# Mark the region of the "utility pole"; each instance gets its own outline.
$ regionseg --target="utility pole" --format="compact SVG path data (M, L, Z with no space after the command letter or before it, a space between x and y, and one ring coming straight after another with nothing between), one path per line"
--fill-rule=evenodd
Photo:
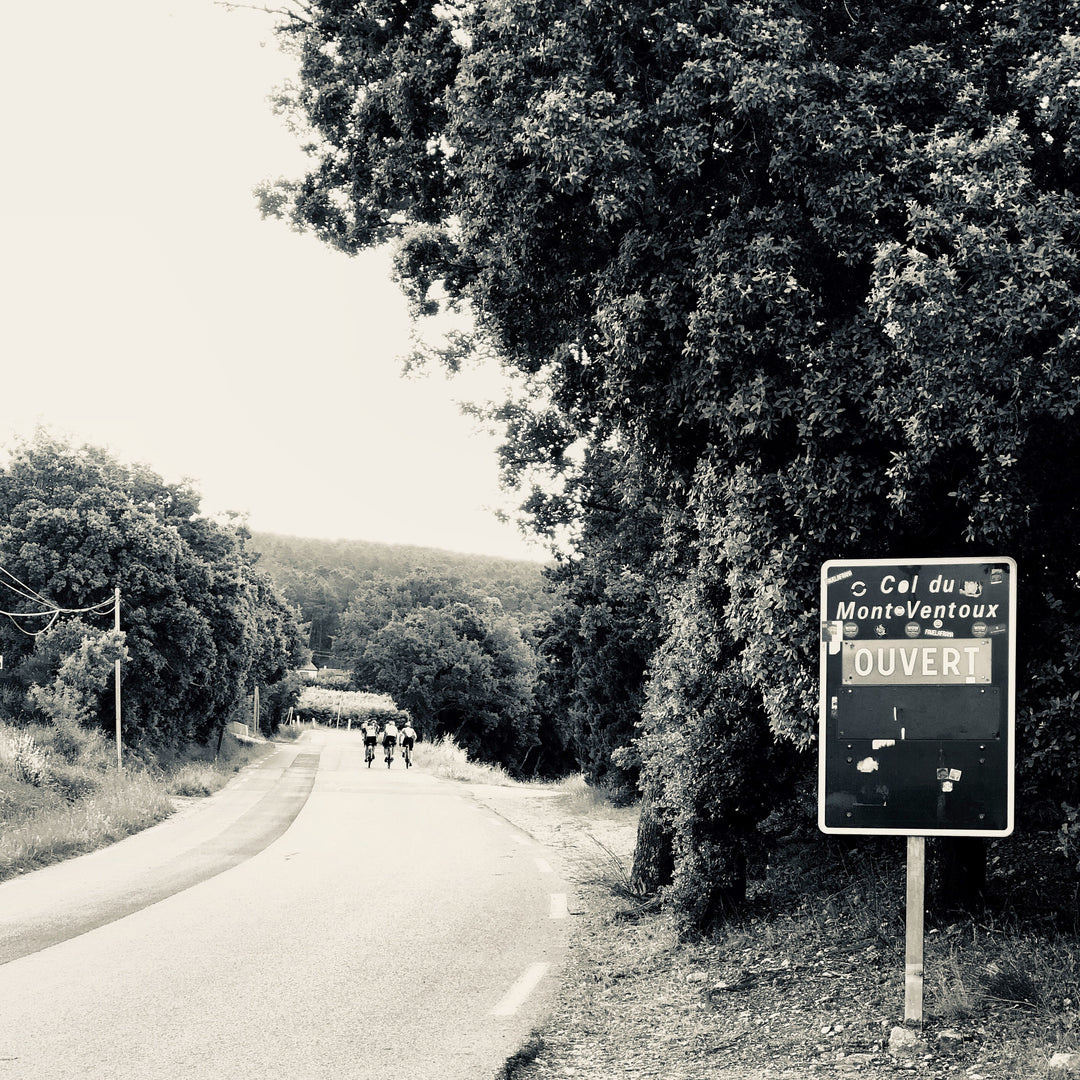
M122 769L121 750L121 664L119 657L115 662L115 723L117 762L118 772ZM120 630L120 590L117 586L114 590L114 629L118 636Z

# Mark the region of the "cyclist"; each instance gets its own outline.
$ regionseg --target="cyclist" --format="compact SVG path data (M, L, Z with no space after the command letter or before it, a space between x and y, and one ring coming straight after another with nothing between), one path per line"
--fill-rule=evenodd
M389 769L393 756L393 749L397 742L399 732L395 721L391 719L386 722L383 732L383 744L387 765Z
M374 749L378 740L378 726L374 720L370 718L362 724L365 750L365 756L369 766L371 761L374 757L375 751Z
M411 765L411 754L415 741L416 733L411 724L411 720L407 716L404 724L400 731L401 744L407 767Z

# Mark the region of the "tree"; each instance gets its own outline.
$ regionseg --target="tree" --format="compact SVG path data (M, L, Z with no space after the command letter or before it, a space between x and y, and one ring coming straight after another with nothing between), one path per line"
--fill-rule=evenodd
M0 632L6 662L24 687L38 686L30 700L52 718L63 711L111 730L114 722L112 699L99 685L102 665L123 654L123 737L128 744L165 745L208 738L221 727L254 678L272 680L283 674L298 643L291 615L243 549L243 533L199 516L197 495L187 485L168 485L144 467L126 467L100 448L72 447L41 432L33 441L19 445L0 477L0 559L10 615ZM122 639L112 640L113 588L120 588ZM87 609L102 627L66 623L66 613ZM37 611L58 612L56 625L46 633L47 619Z
M397 578L377 573L358 587L348 608L341 617L341 630L335 654L341 666L352 668L356 685L366 685L371 682L372 676L365 657L366 648L378 632L391 622L421 608L440 610L455 603L475 603L482 599L474 588L464 585L459 576L423 569L414 569L411 573Z
M349 7L315 2L282 28L301 53L301 87L287 104L312 126L315 169L298 184L264 191L264 204L348 251L398 236L398 272L418 314L446 303L473 311L477 340L524 374L531 397L504 409L512 471L576 469L570 446L620 445L655 465L664 520L666 626L677 628L698 608L724 638L722 661L693 696L706 702L732 687L778 742L805 753L816 738L817 569L826 557L1019 554L1027 597L1020 758L1025 787L1051 804L1078 795L1077 708L1066 682L1080 652L1075 411L1080 387L1076 187L1080 53L1066 0L984 5L832 0L817 5L603 1L458 7L414 1ZM668 778L681 768L677 741L655 737L674 714L666 697L685 656L677 646L659 653L651 675L652 724L643 743L647 774ZM702 828L708 808L693 800L673 819L676 856L686 864L737 866L751 824L732 841ZM718 760L736 787L762 765L767 743L719 722Z
M587 780L622 798L637 792L640 768L635 742L639 734L649 662L661 638L660 599L654 562L661 523L655 495L643 470L631 455L617 454L609 447L588 452L580 475L570 478L559 496L535 494L531 506L535 514L552 524L577 524L576 554L561 559L548 574L563 602L554 613L547 633L557 640L548 653L561 659L559 673L566 684L565 704L580 767Z
M500 764L517 774L523 768L527 756L540 742L533 704L533 687L536 675L534 657L515 626L495 609L483 610L460 603L441 608L420 607L392 620L375 635L365 651L365 666L371 673L371 689L388 694L410 713L422 739L449 735L477 759Z
M79 619L71 618L37 635L33 657L24 665L24 675L30 682L28 700L58 731L56 745L72 758L77 757L84 742L82 730L92 728L103 711L103 698L113 699L116 661L125 662L129 658L122 632L94 627Z

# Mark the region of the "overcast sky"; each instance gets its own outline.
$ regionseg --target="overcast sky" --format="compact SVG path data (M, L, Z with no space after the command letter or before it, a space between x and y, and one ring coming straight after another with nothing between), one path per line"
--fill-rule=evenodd
M499 373L482 371L460 381L399 376L410 334L403 301L387 276L387 256L377 252L351 259L258 215L251 189L264 178L301 175L304 160L265 98L290 73L289 61L276 50L267 15L226 9L204 0L61 0L46 5L21 4L6 13L0 51L5 164L0 173L0 450L41 424L72 440L107 447L124 462L145 462L170 482L191 476L202 495L204 510L247 512L251 528L305 536L409 543L514 557L543 558L544 552L495 519L493 507L513 505L497 487L496 441L459 412L456 402L498 395Z

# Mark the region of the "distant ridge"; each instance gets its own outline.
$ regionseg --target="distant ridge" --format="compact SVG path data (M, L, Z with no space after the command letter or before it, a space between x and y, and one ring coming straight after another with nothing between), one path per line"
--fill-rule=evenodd
M384 571L393 576L419 569L441 570L445 572L457 572L471 578L478 567L528 568L538 573L546 564L541 561L473 553L464 553L433 547L362 540L315 538L268 532L252 532L248 547L263 556L263 566L269 570L274 563L311 570L320 565L356 571Z
M306 538L258 531L252 534L247 547L260 555L258 566L269 575L283 596L300 611L317 664L334 660L333 641L340 631L341 617L357 594L362 596L380 581L394 583L420 577L455 579L462 598L473 596L497 599L506 615L530 621L553 609L558 599L544 573L544 563L478 554L467 554L420 546L355 540Z

